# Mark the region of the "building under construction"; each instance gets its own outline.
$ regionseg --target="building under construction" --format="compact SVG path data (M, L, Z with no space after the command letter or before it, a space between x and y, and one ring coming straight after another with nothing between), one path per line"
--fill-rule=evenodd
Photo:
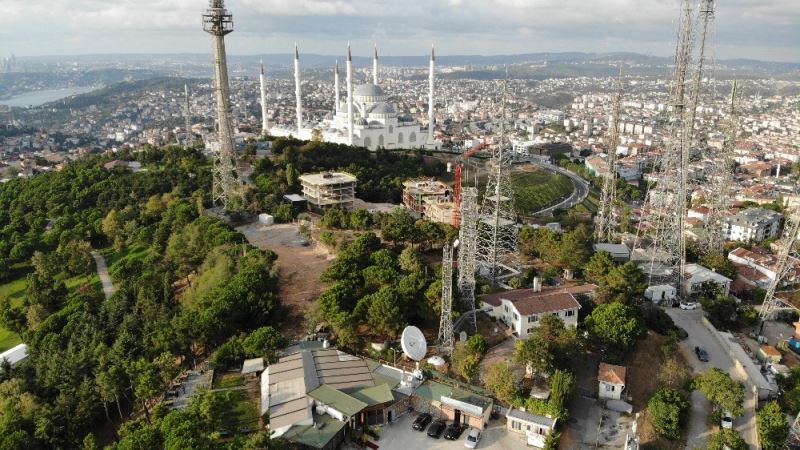
M305 174L299 177L303 190L303 197L307 200L309 208L317 212L321 212L326 209L338 207L347 210L352 210L354 206L355 194L355 189L357 182L357 178L350 174L342 172L325 172L313 174Z
M405 207L417 218L425 218L432 221L458 226L459 209L454 200L454 189L443 182L431 179L418 179L416 180L408 180L403 183L404 187L402 199Z

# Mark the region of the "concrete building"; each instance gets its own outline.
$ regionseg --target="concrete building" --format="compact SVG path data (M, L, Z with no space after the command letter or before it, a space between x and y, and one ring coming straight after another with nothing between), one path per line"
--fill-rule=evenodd
M303 190L303 196L307 201L309 206L312 210L319 211L333 207L339 207L348 210L352 210L355 197L355 189L357 180L354 176L347 173L339 172L325 172L316 174L305 174L299 177Z
M506 414L507 422L507 429L512 432L520 434L525 434L527 437L527 445L539 448L543 448L548 435L553 432L556 425L557 419L527 412L525 409L519 409L511 407Z
M727 240L747 242L755 242L764 240L778 235L780 228L780 222L783 216L782 214L765 208L749 208L741 211L735 215L726 218L725 223L725 236Z
M627 262L630 258L630 251L628 247L624 244L602 243L598 243L593 245L594 252L604 251L609 253L614 261L619 262Z
M538 279L534 281L535 289L520 289L481 296L482 307L491 316L498 319L507 325L518 338L526 338L538 325L541 318L548 315L556 316L562 319L567 326L577 326L578 311L581 307L574 295L593 293L597 286L590 284L568 288L540 290Z
M752 286L757 286L766 289L769 285L777 276L777 266L778 256L756 246L750 250L740 247L728 253L728 259L735 264L739 273L739 278L743 278L746 283ZM800 262L796 258L790 257L790 268L785 277L782 281L784 285L793 283L800 279Z
M404 206L416 217L426 217L430 206L436 204L444 202L451 202L452 198L452 189L444 183L433 179L423 179L419 180L408 180L403 182L404 188L402 198Z
M598 378L599 386L598 395L600 399L620 400L626 387L626 367L604 363L600 363L598 370Z
M682 287L683 294L689 296L699 294L702 288L705 283L713 283L719 285L722 290L725 294L729 293L730 287L732 280L712 270L698 264L687 264L685 267L685 275Z

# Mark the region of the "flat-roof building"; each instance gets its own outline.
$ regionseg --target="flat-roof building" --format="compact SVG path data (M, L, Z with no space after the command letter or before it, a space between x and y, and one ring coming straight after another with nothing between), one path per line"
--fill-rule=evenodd
M355 190L357 182L357 178L350 174L342 172L324 172L313 174L305 174L299 177L303 190L303 196L307 201L310 208L317 211L321 211L333 207L339 207L348 210L352 210L355 197Z

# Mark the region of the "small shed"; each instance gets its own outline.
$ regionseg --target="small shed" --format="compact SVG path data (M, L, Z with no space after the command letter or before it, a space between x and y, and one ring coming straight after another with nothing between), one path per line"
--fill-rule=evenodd
M609 399L618 400L622 398L622 393L626 387L626 367L605 363L600 363L598 370L598 375L599 389L598 394L600 399Z
M241 372L242 375L253 374L257 375L263 371L265 367L263 358L254 358L252 359L248 359L244 361L243 366Z
M644 295L645 297L655 303L670 303L676 300L677 296L677 291L675 287L670 285L653 285L646 288Z
M760 347L757 353L757 356L760 361L765 364L769 363L776 364L780 364L782 357L781 353L773 346L765 345Z

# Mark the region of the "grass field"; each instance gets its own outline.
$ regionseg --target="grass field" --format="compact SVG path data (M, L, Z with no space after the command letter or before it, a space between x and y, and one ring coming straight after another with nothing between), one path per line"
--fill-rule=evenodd
M552 205L571 194L574 188L572 181L564 175L552 173L541 168L531 171L511 173L511 182L515 195L515 208L517 213L523 216L531 215L537 211Z

